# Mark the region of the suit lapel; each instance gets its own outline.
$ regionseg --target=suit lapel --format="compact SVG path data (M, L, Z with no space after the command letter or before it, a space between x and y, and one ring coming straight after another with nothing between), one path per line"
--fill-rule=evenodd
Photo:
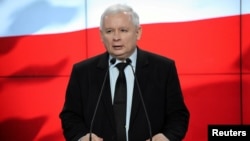
M107 116L110 118L108 118L110 121L111 125L113 128L114 130L115 128L115 124L114 120L115 122L114 115L112 102L111 93L110 82L109 73L107 79L105 86L104 87L103 95L104 93L103 97L103 101L104 109L106 110Z
M103 112L107 113L108 118L110 121L111 125L115 130L115 126L113 112L112 100L111 95L110 80L108 68L109 65L108 60L108 53L105 53L105 54L101 56L100 60L97 65L97 69L101 71L100 72L99 75L97 72L98 78L98 86L102 87L102 86L104 79L103 79L105 76L106 74L106 81L104 82L105 84L103 88L101 101L99 101L103 104L100 104L104 106L99 108L106 110Z
M139 49L138 50L137 58L136 69L136 75L139 85L139 88L138 86L138 85L135 80L134 87L133 97L132 104L132 108L130 122L130 128L133 128L134 123L135 119L138 114L139 108L142 108L141 98L140 97L139 89L140 87L142 96L143 96L144 92L145 93L143 88L145 88L147 83L147 77L144 76L149 76L148 61L147 54L146 56L145 52Z

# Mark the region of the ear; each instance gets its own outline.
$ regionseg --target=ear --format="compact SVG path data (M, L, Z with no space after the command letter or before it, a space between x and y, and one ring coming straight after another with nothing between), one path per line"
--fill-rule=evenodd
M99 30L99 35L102 43L104 41L103 38L103 34L101 30Z
M140 25L139 28L138 26L136 33L137 31L137 40L140 40L142 33L142 29Z

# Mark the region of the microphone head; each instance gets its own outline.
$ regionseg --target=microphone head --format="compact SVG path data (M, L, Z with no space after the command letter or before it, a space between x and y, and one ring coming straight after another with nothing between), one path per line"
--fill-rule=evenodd
M132 62L130 58L127 58L126 61L127 64L131 64Z
M112 58L110 61L110 62L112 65L115 64L116 60L116 58ZM126 61L127 64L131 64L132 62L130 58L127 58Z
M110 60L110 62L112 65L115 64L116 60L117 59L113 58Z

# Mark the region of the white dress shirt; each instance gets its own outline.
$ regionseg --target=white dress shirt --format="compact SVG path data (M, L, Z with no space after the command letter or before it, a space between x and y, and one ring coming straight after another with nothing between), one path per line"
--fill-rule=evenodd
M137 52L137 48L132 55L128 58L132 61L130 66L129 64L124 70L126 78L127 86L127 99L126 116L126 129L127 141L128 139L128 131L129 127L130 119L131 112L132 102L134 83L134 76L132 68L133 66L134 72L135 70ZM112 104L114 99L115 86L116 82L119 72L119 71L115 66L116 64L121 62L120 60L116 60L115 64L109 64L111 65L109 70L110 78L111 94L112 100ZM111 55L110 57L110 61L112 59ZM132 64L132 67L131 66Z

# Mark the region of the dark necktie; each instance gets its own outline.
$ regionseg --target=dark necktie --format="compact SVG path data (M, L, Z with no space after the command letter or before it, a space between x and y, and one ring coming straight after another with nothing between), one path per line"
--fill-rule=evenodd
M119 69L119 75L116 82L115 91L114 102L113 106L115 119L116 125L117 137L117 141L126 141L126 126L125 128L126 122L126 104L127 94L126 79L124 71L124 69L127 65L127 63L119 63L115 66Z

